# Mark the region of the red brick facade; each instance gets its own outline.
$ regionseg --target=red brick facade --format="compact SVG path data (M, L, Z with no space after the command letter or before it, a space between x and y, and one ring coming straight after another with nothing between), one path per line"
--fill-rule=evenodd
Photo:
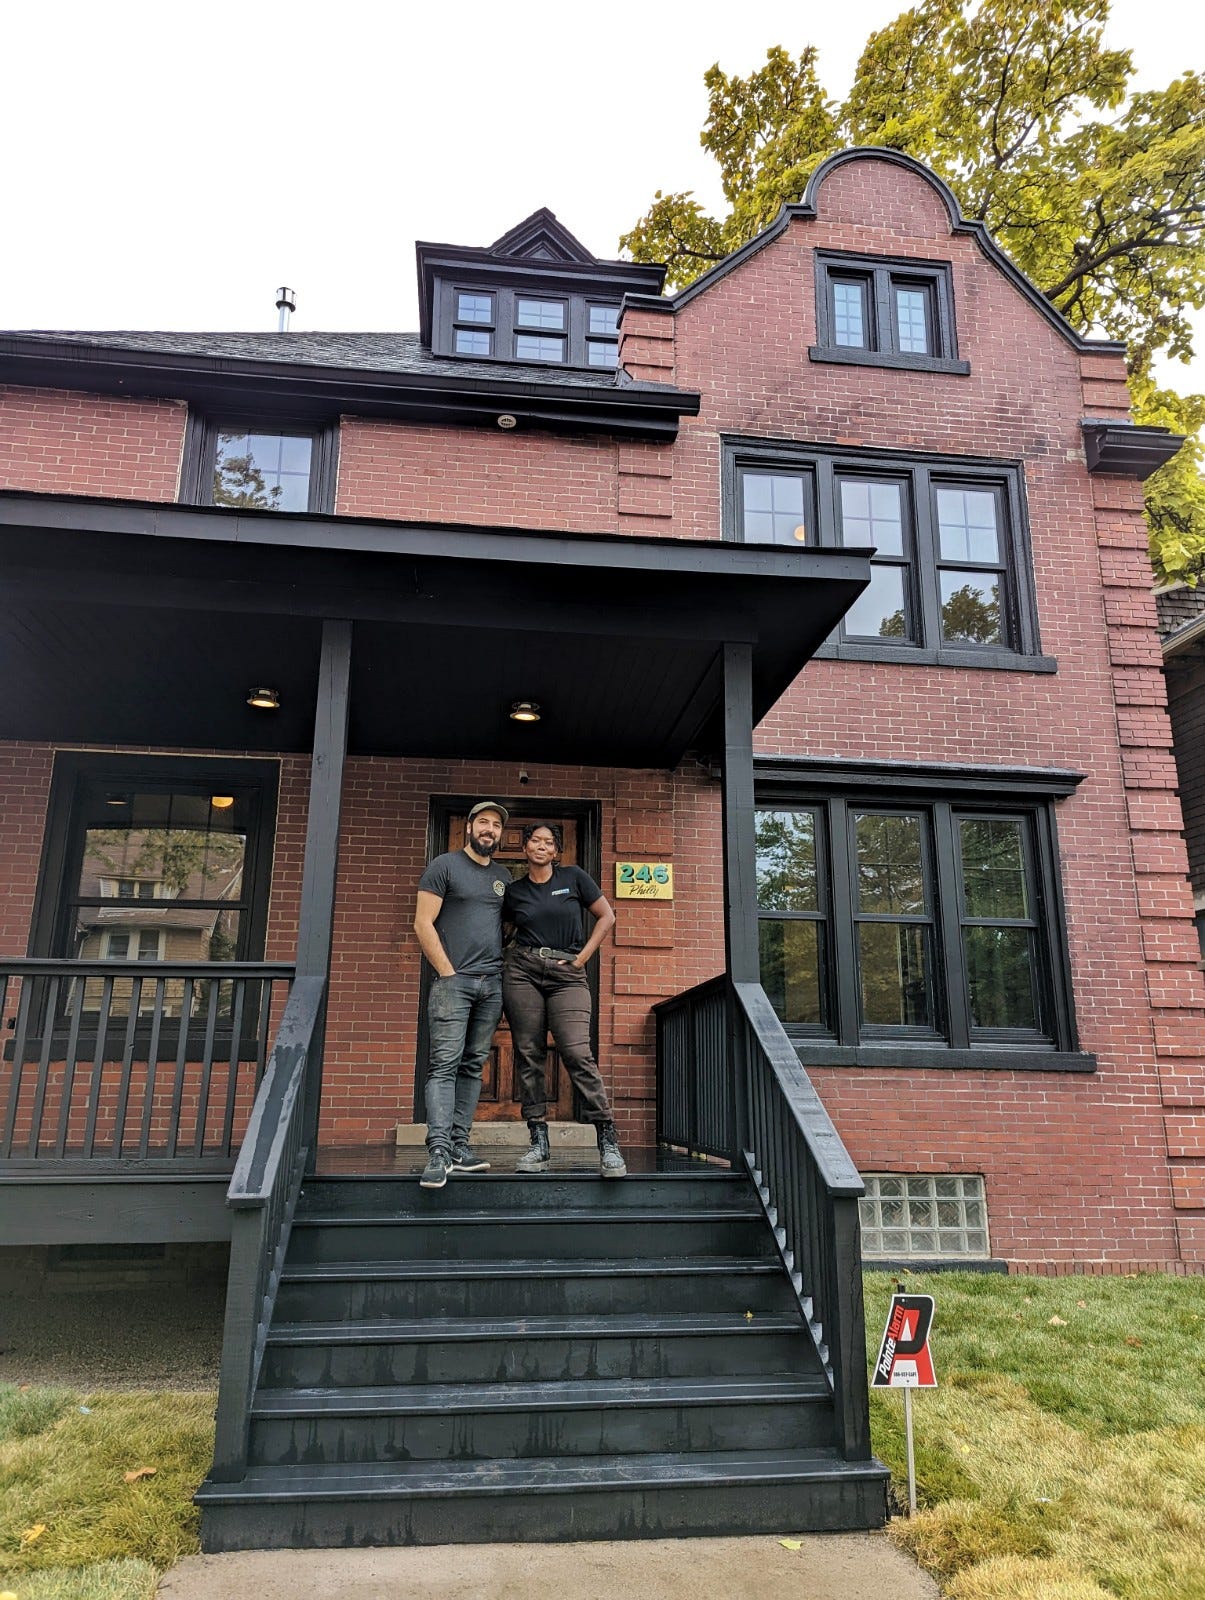
M818 190L815 219L800 218L677 310L634 308L624 316L621 361L634 377L698 389L703 405L671 445L346 418L341 426L336 511L343 515L710 539L721 536L721 436L1022 461L1042 651L1057 660L1056 673L814 660L756 732L760 755L1070 768L1087 776L1056 813L1079 1044L1098 1059L1092 1075L1010 1070L814 1067L813 1078L862 1171L984 1173L995 1255L1055 1271L1205 1264L1205 1018L1138 484L1086 471L1079 419L1129 414L1121 356L1080 353L965 231L953 231L943 198L922 176L870 159L836 166ZM409 925L433 796L514 791L514 772L495 766L357 758L346 773L323 1135L338 1143L379 1142L413 1112L419 958ZM651 1003L716 973L723 965L718 784L689 764L675 774L533 767L526 797L602 802L604 888L617 855L673 860L677 895L672 904L622 904L614 942L601 960L600 1033L622 1135L648 1139L653 1127ZM152 500L174 497L183 439L182 406L0 390L0 485ZM813 258L816 247L950 263L963 375L810 361L817 338ZM0 952L24 952L52 755L47 748L0 747L0 858L5 866ZM308 763L283 762L268 955L286 959L296 927Z

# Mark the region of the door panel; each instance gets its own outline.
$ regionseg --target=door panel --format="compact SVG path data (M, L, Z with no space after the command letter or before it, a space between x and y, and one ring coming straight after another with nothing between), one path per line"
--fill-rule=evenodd
M482 1089L476 1121L519 1121L521 1096L514 1068L514 1050L509 1027L504 1016L495 1035L483 1073ZM505 867L512 878L524 875L526 868L521 839L522 828L531 821L558 821L563 831L564 844L560 859L563 864L577 865L578 841L578 819L538 814L530 816L513 815L504 829L502 841L494 857L495 862ZM550 1038L545 1070L549 1117L553 1120L568 1121L574 1117L574 1093L571 1081ZM463 848L466 836L467 814L454 814L449 819L449 851Z

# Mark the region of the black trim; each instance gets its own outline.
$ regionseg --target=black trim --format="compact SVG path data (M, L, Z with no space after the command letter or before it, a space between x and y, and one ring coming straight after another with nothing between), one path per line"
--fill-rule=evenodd
M800 760L785 762L763 757L756 761L756 802L759 809L820 809L827 848L817 848L819 879L830 887L824 925L828 929L827 1029L787 1027L804 1065L1089 1072L1095 1070L1095 1056L1079 1051L1054 802L1074 791L1084 776L1068 770ZM854 891L849 866L851 812L864 808L917 810L926 816L936 854L929 873L934 971L938 986L933 1031L868 1029L859 1020ZM954 834L960 817L970 814L1024 817L1038 944L1036 980L1044 1036L1019 1030L970 1029Z
M951 264L944 261L876 256L818 249L814 253L817 345L809 349L810 361L893 368L931 373L970 374L970 364L958 357ZM892 293L899 287L923 287L929 308L928 325L933 348L925 353L898 350ZM841 346L836 342L833 285L841 279L855 279L865 290L867 344L862 347Z
M182 461L179 500L184 504L207 506L214 505L212 487L218 435L222 430L238 428L270 434L290 435L311 438L312 446L307 514L328 514L334 512L339 436L338 420L317 428L302 421L289 425L288 420L277 415L224 414L219 416L197 412L190 408ZM277 511L276 515L295 515Z
M463 426L496 427L499 414L514 414L520 425L560 432L596 432L666 441L676 438L681 416L699 414L701 395L667 385L621 383L613 369L587 369L600 374L598 384L556 383L557 366L548 367L548 381L507 381L508 364L499 361L497 381L485 380L476 369L459 374L361 370L306 364L139 351L60 340L23 340L20 335L0 336L0 382L86 392L187 401L190 407L225 415L250 414L261 423L306 421L326 426L341 415Z
M908 480L906 494L910 541L907 610L915 645L887 639L843 638L839 627L815 652L820 658L1032 672L1056 672L1057 660L1041 653L1022 463L925 452L847 447L831 444L721 434L721 513L724 538L743 543L741 474L746 469L805 473L812 476L816 543L803 548L847 548L839 543L838 479L842 474L879 475ZM1001 622L1012 643L1001 646L951 643L940 638L940 598L936 583L939 561L930 495L944 478L996 489L1001 500L1000 539L1006 593Z
M198 791L219 792L231 787L255 792L253 825L248 831L244 873L250 885L245 926L240 926L238 961L263 959L271 882L279 782L278 761L246 758L173 757L137 752L121 754L92 754L56 751L27 954L32 957L71 959L75 950L66 947L63 924L64 908L72 893L72 875L79 865L76 821L86 786L131 788L142 783L160 789L195 787Z
M1173 458L1187 439L1166 428L1107 419L1085 419L1080 423L1084 436L1086 461L1089 473L1115 474L1144 480Z
M785 758L762 756L755 758L757 781L768 790L776 785L805 785L811 789L846 791L852 787L862 790L884 790L893 794L964 798L970 789L977 796L991 796L1014 800L1022 796L1063 797L1073 794L1087 775L1071 769L1016 767L998 767L948 763L870 762L818 757Z

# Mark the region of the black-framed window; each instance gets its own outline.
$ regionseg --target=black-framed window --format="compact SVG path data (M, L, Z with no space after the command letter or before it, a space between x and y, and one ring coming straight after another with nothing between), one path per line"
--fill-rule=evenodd
M820 653L863 659L1052 671L1056 664L1040 652L1021 467L966 458L863 451L728 438L724 442L724 515L726 536L743 541L873 549L870 587L859 596Z
M223 417L192 413L185 446L180 498L185 503L288 513L333 512L338 425L317 427L258 418Z
M456 293L453 323L453 347L457 354L488 358L493 354L496 323L496 304L494 294L486 290L461 290Z
M66 959L189 962L255 961L264 959L278 776L276 762L61 753L56 760L31 942L33 955Z
M812 360L895 367L958 374L969 373L969 364L958 357L950 263L921 261L817 251L815 276L817 343L808 351Z
M804 1058L818 1064L965 1065L1090 1070L1091 1058L1078 1054L1058 866L1053 797L1075 786L1073 773L1045 799L1035 792L1047 778L985 769L982 778L923 768L906 775L882 766L809 762L816 779L811 787L786 775L758 776L756 819L756 870L762 983Z
M586 345L587 365L614 368L618 363L618 323L620 308L617 304L589 302L587 306Z
M550 288L440 280L437 286L435 323L431 337L434 354L526 364L578 367L613 370L618 364L618 321L621 302L604 300L579 292L556 292Z

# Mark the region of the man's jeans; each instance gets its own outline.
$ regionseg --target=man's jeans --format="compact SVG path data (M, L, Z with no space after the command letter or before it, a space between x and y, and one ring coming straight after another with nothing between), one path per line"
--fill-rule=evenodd
M457 973L445 978L434 978L428 1000L429 1060L426 1086L427 1148L450 1150L455 1143L467 1142L480 1093L482 1073L502 1011L501 976L471 977Z

